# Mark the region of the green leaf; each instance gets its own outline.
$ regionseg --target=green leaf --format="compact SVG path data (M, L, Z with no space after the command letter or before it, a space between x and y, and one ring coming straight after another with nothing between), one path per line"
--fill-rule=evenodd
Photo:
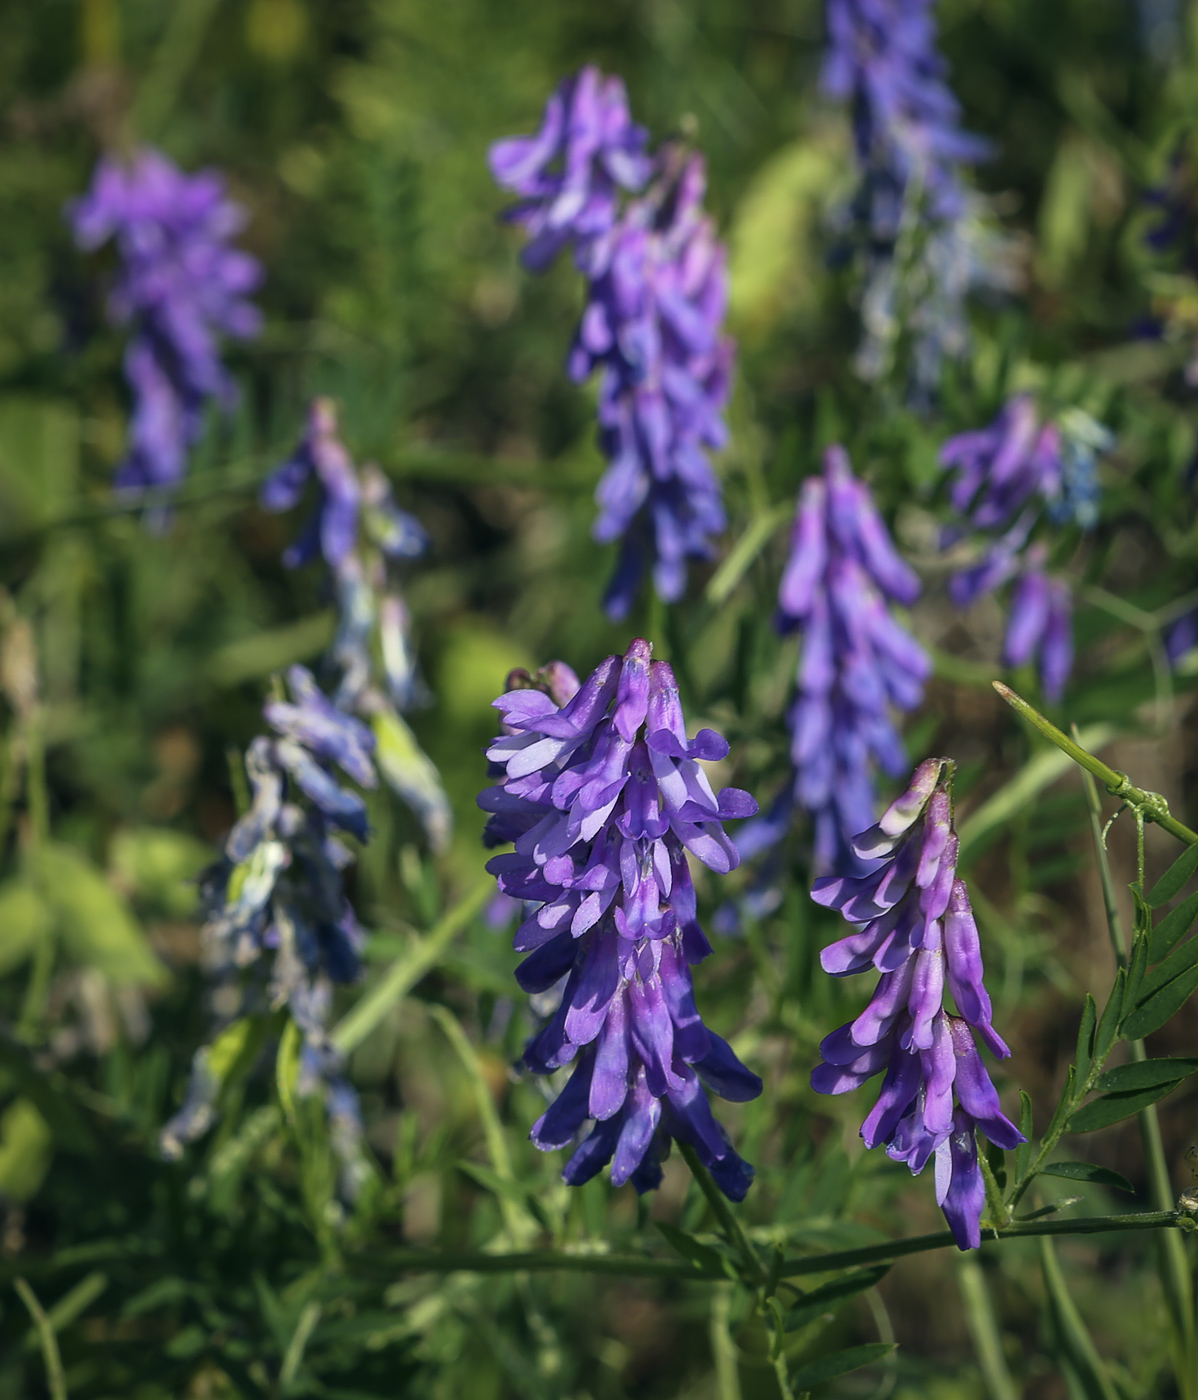
M1044 1136L1050 1140L1054 1138L1057 1130L1070 1110L1075 1090L1076 1080L1076 1072L1074 1067L1070 1066L1060 1100L1055 1109L1047 1131Z
M1198 963L1198 938L1187 941L1177 947L1145 977L1134 1000L1134 1004L1141 1005L1159 990L1183 974L1191 967Z
M35 888L21 880L11 880L0 887L0 975L11 971L29 958L40 941L50 936L53 920L51 909Z
M1097 1007L1093 995L1087 992L1078 1033L1075 1062L1078 1082L1084 1084L1088 1077L1093 1059L1094 1042L1097 1019Z
M1168 1094L1181 1081L1172 1081L1135 1091L1105 1095L1082 1106L1069 1119L1067 1131L1077 1133L1094 1131L1108 1126L1132 1115Z
M58 933L65 950L77 964L96 969L115 984L157 985L165 981L165 971L126 905L107 880L78 850L53 842L40 849L32 865L40 894L54 911Z
M1086 1162L1056 1162L1042 1168L1040 1174L1072 1180L1079 1180L1109 1187L1134 1194L1135 1188L1120 1174L1110 1169Z
M1173 899L1198 869L1198 844L1188 847L1176 861L1166 871L1157 882L1147 896L1147 904L1154 909L1159 908Z
M831 1354L798 1369L790 1378L793 1390L801 1392L829 1380L883 1359L894 1350L896 1344L879 1342L862 1345Z
M1147 968L1148 938L1146 934L1138 934L1133 943L1126 981L1124 997L1125 1006L1130 1007L1135 1005L1139 999Z
M1095 1059L1100 1063L1104 1060L1115 1040L1117 1034L1125 997L1126 975L1125 970L1121 968L1118 972L1112 989L1105 1006L1096 1032L1094 1052Z
M1124 1021L1121 1029L1124 1035L1131 1039L1142 1039L1165 1024L1189 998L1198 986L1198 965L1195 965L1141 1001Z
M1115 1093L1129 1092L1165 1084L1176 1083L1198 1071L1198 1057L1172 1057L1128 1063L1105 1072L1096 1080L1094 1088L1102 1092Z
M431 846L435 852L444 852L452 835L452 810L443 788L437 768L422 750L406 721L392 708L377 710L371 720L376 740L375 758L383 779L412 809L423 823Z
M1050 1305L1051 1315L1061 1348L1074 1368L1086 1400L1118 1400L1118 1395L1081 1316L1068 1290L1050 1238L1042 1237L1039 1242L1042 1270Z
M843 1276L806 1293L800 1301L785 1312L783 1322L784 1331L791 1332L821 1316L832 1307L838 1305L876 1285L887 1273L891 1266L886 1265L862 1270Z
M15 1100L0 1118L0 1191L7 1200L23 1203L35 1195L50 1165L52 1154L52 1134L49 1126L30 1100L22 1097Z
M1033 1147L1033 1105L1029 1094L1025 1090L1020 1090L1021 1107L1019 1128L1024 1140L1015 1148L1015 1173L1017 1181L1022 1181L1026 1175L1031 1159Z
M114 835L109 848L109 866L115 882L124 893L156 906L171 917L184 918L196 912L198 897L195 877L213 858L211 847L194 837L167 827L123 828Z
M707 1272L724 1273L727 1261L721 1253L710 1245L702 1242L689 1233L665 1222L657 1221L656 1227L668 1244L685 1259Z
M1148 963L1158 963L1188 930L1198 916L1198 891L1171 911L1151 931L1149 936Z

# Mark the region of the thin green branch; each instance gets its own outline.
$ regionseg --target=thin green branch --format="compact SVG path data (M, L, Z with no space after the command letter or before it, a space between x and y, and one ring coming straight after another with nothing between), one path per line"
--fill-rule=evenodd
M1198 834L1173 817L1164 798L1159 794L1147 791L1132 784L1127 775L1112 768L1076 743L1002 682L994 681L993 686L999 695L1040 732L1084 769L1090 772L1103 783L1109 793L1134 808L1144 821L1152 821L1186 844L1198 845Z
M506 1253L424 1250L412 1248L355 1256L356 1266L378 1265L390 1271L441 1273L455 1272L490 1273L557 1271L704 1281L726 1280L726 1273L681 1261L647 1256L547 1250ZM1091 1235L1149 1229L1192 1229L1191 1220L1172 1210L1016 1223L1001 1229L983 1228L983 1243L1050 1235ZM955 1238L948 1230L854 1249L811 1255L784 1261L778 1273L779 1279L829 1273L954 1246Z
M765 1283L766 1270L725 1197L689 1143L679 1142L679 1149L688 1167L707 1200L728 1243L740 1257L744 1266L746 1281L757 1287Z
M47 1385L52 1400L67 1400L67 1393L61 1359L53 1326L44 1309L31 1288L23 1277L17 1277L14 1281L14 1286L27 1309L33 1322L41 1349L47 1375Z

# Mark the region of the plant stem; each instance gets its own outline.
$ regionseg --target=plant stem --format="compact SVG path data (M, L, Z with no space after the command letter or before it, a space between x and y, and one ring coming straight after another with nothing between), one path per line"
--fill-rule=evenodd
M740 1257L745 1268L746 1281L756 1287L766 1281L766 1270L726 1199L709 1172L699 1159L693 1147L686 1143L679 1142L680 1152L713 1211L728 1243Z
M1167 803L1162 796L1136 787L1125 774L1113 769L1077 744L1006 685L995 680L993 687L1019 714L1082 767L1098 778L1112 795L1124 801L1141 813L1143 820L1154 822L1188 845L1198 844L1198 834L1174 818L1169 812Z
M1115 888L1101 826L1101 808L1099 794L1092 774L1083 767L1081 775L1099 870L1109 936L1117 967L1125 967L1127 959L1127 945L1116 901ZM1075 740L1077 736L1076 726L1073 726Z
M41 1348L47 1376L47 1384L52 1400L68 1400L61 1359L53 1327L48 1316L33 1291L23 1277L17 1277L14 1281L14 1286L27 1309L34 1324Z
M727 1281L725 1273L680 1261L647 1256L594 1253L567 1253L551 1250L504 1253L410 1249L354 1255L355 1263L364 1268L374 1264L389 1271L443 1273L454 1272L491 1273L556 1271L695 1280L699 1282ZM1173 1210L1059 1220L1042 1220L1013 1224L1001 1230L983 1228L983 1242L1051 1235L1087 1235L1147 1229L1190 1228L1190 1221ZM784 1261L777 1275L781 1278L836 1272L843 1269L877 1263L956 1245L951 1231L945 1231L853 1249L806 1256Z
M1009 1371L1003 1351L1000 1330L985 1276L980 1264L971 1254L963 1254L958 1260L958 1280L967 1322L990 1400L1019 1400L1020 1393Z
M382 1021L391 1009L436 963L441 954L452 940L481 909L495 887L489 876L448 912L430 932L392 965L384 975L341 1020L331 1033L331 1041L345 1055L357 1048Z

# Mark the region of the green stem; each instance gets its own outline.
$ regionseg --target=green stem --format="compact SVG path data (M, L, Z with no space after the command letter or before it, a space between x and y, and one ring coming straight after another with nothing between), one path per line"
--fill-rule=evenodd
M958 1281L966 1318L990 1400L1019 1400L1019 1391L1009 1371L1003 1350L1000 1330L985 1276L979 1262L970 1254L963 1254L958 1261Z
M34 1324L41 1348L47 1376L47 1384L52 1400L68 1400L61 1359L53 1327L48 1316L33 1291L23 1277L17 1277L14 1281L14 1286L27 1309Z
M1161 795L1144 790L1132 784L1127 775L1112 768L1082 748L1002 682L994 681L993 686L997 693L1034 727L1084 769L1090 772L1103 783L1109 793L1136 809L1144 821L1152 821L1186 844L1198 845L1198 834L1174 818L1169 812L1167 803Z
M460 902L448 911L437 925L405 955L392 964L387 972L340 1021L331 1033L332 1044L344 1055L357 1048L382 1021L394 1005L431 970L454 937L477 915L494 889L493 881L488 877Z
M672 1259L660 1259L647 1256L594 1253L565 1253L553 1250L502 1253L411 1249L395 1249L375 1255L357 1254L354 1261L365 1269L374 1263L388 1272L469 1273L547 1272L554 1271L695 1280L701 1282L727 1281L724 1272ZM1191 1222L1173 1210L1016 1223L1003 1229L983 1228L983 1242L1044 1236L1119 1233L1142 1229L1190 1229ZM777 1275L782 1278L829 1273L956 1245L952 1232L946 1231L854 1249L817 1254L784 1261Z
M693 1148L688 1143L679 1142L679 1149L691 1173L707 1200L728 1243L740 1257L744 1266L746 1281L753 1286L764 1285L767 1275L766 1270L723 1194Z
M1125 967L1127 960L1127 943L1117 906L1115 888L1104 840L1102 835L1100 799L1094 779L1090 772L1083 768L1081 775L1099 869L1109 936L1117 967ZM1077 732L1074 725L1075 740Z

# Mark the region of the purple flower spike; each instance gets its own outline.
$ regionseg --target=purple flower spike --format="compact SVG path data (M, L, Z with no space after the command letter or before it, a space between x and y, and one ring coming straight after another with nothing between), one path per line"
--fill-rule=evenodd
M951 798L952 762L937 757L919 765L906 792L854 844L858 855L879 862L866 876L817 878L811 898L863 928L823 951L824 968L841 976L877 965L883 974L864 1013L832 1033L821 1044L822 1063L812 1072L812 1088L828 1095L852 1091L885 1069L881 1090L860 1131L867 1146L884 1145L888 1154L918 1174L931 1159L935 1161L936 1195L960 1249L978 1248L985 1192L977 1157L975 1130L980 1128L995 1146L1009 1151L1025 1139L1002 1113L997 1093L976 1048L975 1035L1000 1059L1010 1052L991 1024L992 1007L984 985L980 941L965 882L955 877L958 840L953 828ZM954 999L957 1015L946 1012L942 1004L946 987Z
M790 556L782 577L776 623L780 632L802 631L802 648L796 696L790 714L795 803L814 817L816 870L860 873L865 867L850 843L875 818L874 768L898 776L907 760L892 718L893 711L917 707L931 666L925 653L892 613L891 602L912 603L920 590L918 577L898 555L865 484L854 477L843 447L828 448L822 476L808 478L801 490L792 536ZM742 850L760 848L761 821L746 827L737 838ZM770 835L779 836L784 828L774 821Z
M1096 471L1097 456L1114 445L1111 432L1077 408L1066 410L1055 421L1043 422L1030 395L1014 396L988 428L957 435L943 444L940 464L955 474L949 498L965 524L945 532L945 544L955 544L967 533L977 533L982 547L978 562L955 572L949 580L950 598L963 608L1014 579L1003 654L1006 665L1021 666L1038 655L1045 696L1054 701L1061 699L1072 668L1072 601L1067 583L1046 573L1047 549L1043 543L1028 544L1031 533L1042 518L1060 524L1072 520L1086 530L1097 521L1099 493Z
M127 162L106 155L98 163L89 193L66 208L79 247L90 250L114 239L120 263L107 303L110 323L133 328L125 359L125 372L133 400L127 455L117 470L116 487L128 490L175 486L185 473L188 454L201 435L204 411L209 402L228 412L236 401L235 384L219 357L219 336L248 339L260 330L260 313L247 299L262 279L259 261L232 246L231 240L245 224L244 210L227 198L223 178L209 170L188 176L161 153L147 147Z
M933 0L826 0L828 43L822 83L829 96L850 103L860 186L844 217L843 257L856 252L865 278L862 299L863 338L857 366L866 378L880 378L890 368L901 334L911 341L910 389L913 399L925 402L936 390L944 358L964 352L969 341L964 302L971 289L1007 289L1017 279L1001 239L985 229L962 168L987 156L990 145L960 128L960 108L946 81L946 64L937 50Z
M668 143L651 160L644 152L646 132L630 122L623 84L589 67L564 82L550 100L538 136L504 141L492 147L491 164L496 180L526 197L507 214L531 234L522 257L531 270L541 271L563 247L572 243L577 265L589 279L587 301L568 360L568 372L577 383L599 373L599 441L609 464L595 495L600 509L593 533L601 543L620 541L621 550L604 602L612 618L627 616L647 570L661 599L677 602L685 590L688 560L711 557L711 538L726 526L720 488L708 456L727 441L722 414L728 393L734 346L721 332L727 298L726 255L702 206L706 175L702 157ZM619 190L638 191L644 193L620 206Z
M616 76L607 77L591 64L563 81L548 101L539 131L535 136L513 138L494 143L488 157L495 182L521 196L521 201L506 212L506 219L523 227L530 238L521 259L531 271L543 271L565 245L573 242L580 269L593 270L599 240L609 233L617 217L619 189L640 190L652 168L645 152L649 133L631 121L624 83Z
M566 1164L564 1180L581 1185L609 1163L614 1184L630 1180L642 1192L661 1183L660 1161L674 1138L691 1144L729 1198L742 1200L753 1176L713 1117L702 1085L733 1102L757 1097L762 1082L741 1064L727 1044L704 1026L696 1007L690 969L711 951L698 922L687 852L720 874L736 866L738 856L721 823L756 812L754 799L734 788L714 793L698 761L726 756L727 744L709 729L688 740L675 677L667 663L652 661L649 643L637 639L623 657L609 656L581 686L570 668L556 662L534 678L515 672L495 706L504 716L504 730L486 753L500 780L480 795L478 804L490 813L484 839L491 846L514 842L514 851L493 857L488 866L504 894L524 902L524 919L515 936L516 949L529 953L515 975L524 989L541 995L561 986L559 1006L525 1049L525 1064L535 1073L548 1074L572 1062L575 1067L567 1086L531 1131L541 1150L556 1150L576 1141L588 1120L594 1124Z

